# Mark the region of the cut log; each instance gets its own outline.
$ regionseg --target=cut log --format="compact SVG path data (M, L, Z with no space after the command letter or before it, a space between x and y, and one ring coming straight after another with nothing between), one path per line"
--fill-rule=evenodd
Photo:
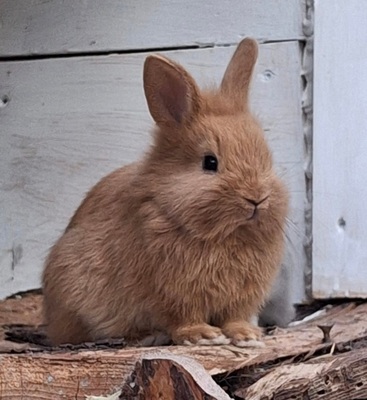
M236 396L248 400L305 400L348 400L367 399L367 348L356 350L341 355L326 357L320 357L306 363L285 365L278 367L245 390L237 390Z
M124 385L119 399L130 400L149 400L153 399L176 400L192 399L193 400L230 400L230 398L214 381L201 365L192 359L187 357L170 354L153 353L145 355L141 362L137 363L135 369Z
M118 392L127 376L131 375L137 361L141 361L153 348L126 348L121 350L75 351L62 351L13 354L0 354L0 398L9 400L22 399L54 400L63 398L68 399L84 400L88 396L100 396ZM266 348L252 348L240 349L233 346L206 346L197 347L173 346L156 349L157 353L165 354L169 352L176 355L189 356L201 364L210 375L231 372L246 367L259 365L279 359L308 353L312 354L318 350L331 348L332 343L323 343L323 333L316 325L334 324L331 333L331 341L335 343L347 343L365 336L367 323L367 304L358 305L350 304L346 306L336 307L321 318L290 329L278 329L273 335L264 337Z
M11 298L0 301L0 340L4 339L4 331L3 326L11 324L24 324L36 326L40 325L42 322L42 302L43 296L37 291L33 291L27 293L19 294Z

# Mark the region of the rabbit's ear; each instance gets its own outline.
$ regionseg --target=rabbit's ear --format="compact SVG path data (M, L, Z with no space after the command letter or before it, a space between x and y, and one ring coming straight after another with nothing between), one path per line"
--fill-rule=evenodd
M179 65L163 57L156 55L147 57L144 66L144 89L150 113L155 121L158 125L164 125L181 124L189 121L199 112L200 102L200 97L198 88L192 77Z
M252 74L257 60L258 52L258 46L256 41L250 38L246 38L240 42L225 72L220 88L222 93L234 100L237 109L241 110L245 109L248 100L249 90Z

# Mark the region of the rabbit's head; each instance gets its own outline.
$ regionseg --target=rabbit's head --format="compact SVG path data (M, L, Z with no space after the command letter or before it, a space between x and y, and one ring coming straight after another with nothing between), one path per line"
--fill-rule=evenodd
M221 240L237 230L252 232L272 232L272 227L283 229L288 203L288 194L283 184L276 175L273 168L272 157L261 127L249 110L249 89L258 51L257 43L251 39L244 39L238 46L227 68L219 89L200 91L194 80L182 66L161 56L148 56L144 68L144 88L149 110L157 125L153 146L146 159L145 168L151 182L155 202L164 216L176 226L197 238Z

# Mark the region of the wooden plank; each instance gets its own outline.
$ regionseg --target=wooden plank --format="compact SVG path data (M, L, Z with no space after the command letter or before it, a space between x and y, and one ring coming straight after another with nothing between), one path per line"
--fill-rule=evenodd
M78 400L93 395L105 395L116 392L121 388L125 378L131 374L137 362L151 354L152 348L127 348L119 350L82 351L66 352L49 352L25 354L0 354L0 392L4 398L11 400L22 398L26 393L28 398L48 400L58 398L74 398ZM352 304L346 307L336 307L323 318L289 329L278 329L273 335L264 337L266 348L248 348L242 349L231 346L207 346L197 347L173 346L154 349L154 358L172 357L172 355L189 357L201 364L210 375L239 370L243 368L270 362L278 359L307 353L314 354L317 350L330 348L331 344L323 343L323 335L317 325L334 324L331 334L331 339L335 344L346 343L366 336L367 316L367 304L356 306Z
M97 0L81 1L66 0L62 1L56 0L47 1L39 0L1 0L0 5L1 22L0 27L0 56L4 57L25 55L111 52L125 50L193 46L236 43L245 36L251 36L263 40L297 40L303 37L302 26L304 7L303 0L217 0L208 2L191 0L139 0L104 0L103 3Z
M14 298L10 298L0 301L0 352L2 352L1 343L4 338L4 331L3 326L20 324L37 326L42 324L42 303L43 299L42 295L38 294L28 293L24 295L18 295Z
M332 400L367 399L367 347L336 356L322 357L316 358L310 362L305 363L284 365L276 368L272 371L245 390L239 390L235 393L239 398L249 400L289 400L287 399L301 400L305 399L312 400Z
M2 279L0 283L0 297L21 291L39 287L43 260L52 244L62 231L87 190L103 176L114 169L139 157L147 147L152 124L145 101L142 86L142 67L146 54L128 54L103 57L91 57L0 63L0 96L6 96L10 99L0 111L1 123L0 146L3 152L0 161L0 197L1 205L0 224L2 231L0 242ZM290 241L286 258L290 267L291 296L298 302L303 296L303 214L304 188L302 156L303 148L301 110L300 55L298 43L290 42L261 45L253 92L253 108L260 117L271 145L278 168L288 183L292 194L292 224L289 230ZM171 57L183 63L201 83L220 80L234 47L178 51L166 53Z
M362 38L367 38L367 3L356 0L345 2L336 2L332 0L315 1L314 106L313 207L313 296L317 298L344 297L367 297L367 223L367 211L363 199L367 199L367 135L367 114L365 109L367 88L367 79L365 73L367 66L367 56Z

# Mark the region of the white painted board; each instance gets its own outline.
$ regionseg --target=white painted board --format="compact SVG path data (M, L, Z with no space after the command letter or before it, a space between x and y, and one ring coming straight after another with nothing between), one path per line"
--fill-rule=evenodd
M367 1L317 0L315 4L314 83L314 138L313 209L313 296L317 298L342 297L367 297L367 138L367 53L366 49L367 29Z
M0 63L0 98L5 95L9 97L8 103L0 109L0 150L0 227L0 270L1 274L0 297L39 286L43 261L50 246L61 233L87 190L103 176L121 165L135 160L148 146L152 121L146 106L142 85L142 68L146 53L119 55ZM277 166L289 184L292 194L292 220L294 225L290 231L291 242L287 258L294 273L294 293L303 297L303 203L304 199L303 156L303 141L301 115L300 49L297 42L260 45L260 60L257 66L253 88L253 107L262 122L274 153ZM201 83L215 81L219 82L235 47L226 47L194 50L174 51L165 54L185 65Z
M168 48L188 46L206 46L210 44L225 44L236 43L245 36L251 36L261 40L295 40L303 37L302 24L304 9L304 0L214 0L210 1L180 0L0 0L0 56L78 53L108 52L137 49Z

